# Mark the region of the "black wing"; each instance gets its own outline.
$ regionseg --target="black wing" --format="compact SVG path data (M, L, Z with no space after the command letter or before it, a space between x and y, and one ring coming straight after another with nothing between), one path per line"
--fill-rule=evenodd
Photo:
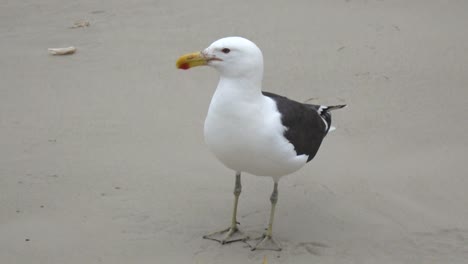
M283 124L287 129L283 134L294 147L297 155L308 155L307 163L314 158L320 146L323 139L326 135L331 125L331 115L326 111L319 110L320 106L305 104L294 101L282 96L267 92L262 92L264 96L266 96L274 100L281 115L281 120ZM319 112L323 112L324 114L319 114ZM324 120L326 121L328 125L325 124Z

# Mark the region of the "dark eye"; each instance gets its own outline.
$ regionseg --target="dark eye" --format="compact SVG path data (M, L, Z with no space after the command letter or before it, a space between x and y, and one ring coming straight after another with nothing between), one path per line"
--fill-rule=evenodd
M227 48L223 48L221 51L226 54L230 52L231 50Z

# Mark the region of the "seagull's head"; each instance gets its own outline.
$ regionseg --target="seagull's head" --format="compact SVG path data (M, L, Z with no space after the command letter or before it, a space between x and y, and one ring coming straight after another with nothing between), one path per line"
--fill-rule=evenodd
M240 37L226 37L218 40L214 42L207 48L200 52L196 52L184 55L178 59L176 64L177 68L186 70L193 67L205 65L212 67L219 71L221 76L231 78L243 78L256 77L261 79L263 74L263 58L261 50L254 43L247 39Z

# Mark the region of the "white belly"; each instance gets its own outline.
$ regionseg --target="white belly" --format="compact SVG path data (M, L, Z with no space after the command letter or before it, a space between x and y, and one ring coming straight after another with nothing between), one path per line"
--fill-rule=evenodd
M246 102L233 100L232 97L228 100L224 100L215 94L212 100L205 123L204 134L206 143L210 149L214 154L224 165L233 170L241 172L245 172L259 176L271 176L277 180L280 177L291 173L299 169L306 163L307 157L306 155L297 156L293 146L282 136L285 129L280 122L281 116L277 111L275 102L269 98L262 96L258 98L258 100Z

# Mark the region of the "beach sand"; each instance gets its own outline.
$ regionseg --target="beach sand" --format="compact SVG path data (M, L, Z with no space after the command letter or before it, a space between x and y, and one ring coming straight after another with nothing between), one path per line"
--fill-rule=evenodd
M0 211L0 263L113 263L261 263L265 255L271 263L466 263L468 256L468 170L466 165L468 141L468 51L467 47L468 1L406 1L350 0L344 1L232 1L70 1L46 0L42 1L3 1L0 5ZM213 157L203 142L203 122L218 76L214 70L202 67L183 72L175 68L175 60L182 54L203 49L216 39L233 35L245 36L258 44L265 56L264 89L301 101L313 98L312 102L325 104L346 103L350 107L334 112L333 123L338 129L326 138L316 158L300 171L281 180L274 234L284 247L282 252L260 251L251 252L243 242L224 245L202 239L202 235L227 226L230 221L233 197L234 173L225 168ZM253 236L261 234L267 223L270 207L269 198L273 185L271 179L244 174L239 209L241 228ZM74 55L51 56L46 49L71 46L78 48ZM89 21L89 27L71 28L79 20Z

